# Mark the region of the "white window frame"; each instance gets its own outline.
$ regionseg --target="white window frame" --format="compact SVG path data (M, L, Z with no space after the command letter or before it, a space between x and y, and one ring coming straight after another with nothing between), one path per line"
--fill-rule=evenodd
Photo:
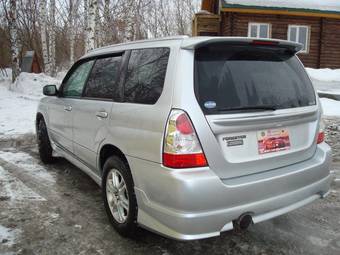
M253 22L249 22L248 25L248 37L260 39L263 38L263 39L267 39L271 38L271 24L269 23L263 23ZM268 37L264 38L265 37L260 37L260 26L262 25L266 25L267 27ZM257 36L255 37L251 37L251 28L252 26L256 26L257 28Z
M287 37L289 41L291 41L299 43L299 36L300 28L306 28L307 33L306 37L306 41L305 50L302 50L298 53L301 53L308 54L310 49L310 43L311 27L307 25L290 25L288 26L288 30ZM294 41L290 38L291 30L292 28L296 28L296 40Z

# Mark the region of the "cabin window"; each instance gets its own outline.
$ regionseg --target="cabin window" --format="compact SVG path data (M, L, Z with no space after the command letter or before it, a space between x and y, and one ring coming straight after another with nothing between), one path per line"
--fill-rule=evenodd
M308 26L293 25L289 25L288 30L288 40L290 41L297 42L303 44L303 48L301 51L301 53L308 53L309 51L310 30L310 27Z
M161 95L163 90L169 58L170 50L169 48L149 48L145 49L140 49L132 50L127 69L124 91L124 100L129 103L150 104L155 104Z
M248 37L257 38L270 38L271 36L271 25L267 23L249 23L248 28Z

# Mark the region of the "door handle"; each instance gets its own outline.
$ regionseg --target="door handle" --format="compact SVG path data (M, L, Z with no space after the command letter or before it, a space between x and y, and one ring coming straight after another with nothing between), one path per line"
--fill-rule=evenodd
M100 111L96 113L96 116L100 118L107 118L108 117L108 113L104 111Z
M68 112L72 111L72 106L64 106L64 110L66 111L70 111Z

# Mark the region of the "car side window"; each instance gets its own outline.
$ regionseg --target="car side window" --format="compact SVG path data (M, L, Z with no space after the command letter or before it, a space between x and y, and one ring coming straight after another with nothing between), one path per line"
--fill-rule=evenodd
M151 49L146 49L132 50L128 65L124 91L124 97L126 102L145 104L155 104L160 96L162 92L164 84L168 61L170 52L170 48L153 48Z
M63 97L81 97L86 80L94 62L93 60L81 64L74 70L67 80L63 86L62 93Z
M103 58L96 60L89 77L83 96L88 98L109 99L117 98L120 96L119 87L118 89L119 80L118 80L121 63L122 57L120 56L111 57Z

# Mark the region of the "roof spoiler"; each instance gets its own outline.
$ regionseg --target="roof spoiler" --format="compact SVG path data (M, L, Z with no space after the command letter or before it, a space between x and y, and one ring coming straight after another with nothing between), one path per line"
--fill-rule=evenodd
M210 44L215 43L222 43L231 44L252 45L273 46L277 46L282 48L286 48L296 53L304 49L302 44L289 41L273 39L259 39L255 38L237 37L193 37L182 41L181 49L192 50L203 47Z

